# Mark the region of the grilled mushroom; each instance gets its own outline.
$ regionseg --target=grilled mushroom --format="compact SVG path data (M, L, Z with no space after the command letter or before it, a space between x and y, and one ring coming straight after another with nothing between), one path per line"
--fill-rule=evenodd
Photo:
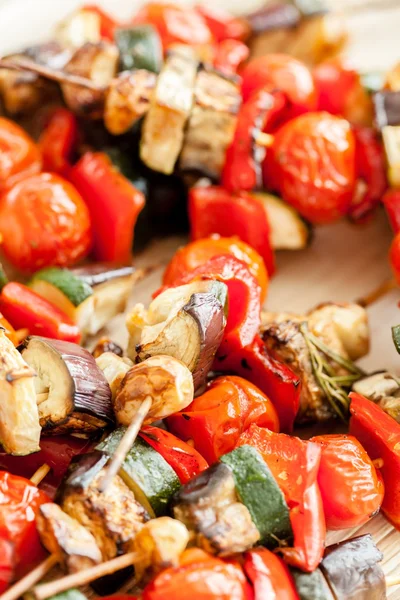
M78 457L71 465L65 480L60 490L58 499L63 510L91 532L94 537L101 552L104 561L130 549L137 533L148 519L146 512L136 500L133 494L118 475L114 477L111 484L105 492L99 492L99 483L104 475L108 457L99 452L95 452Z
M102 371L110 387L113 399L114 399L119 389L120 385L126 374L131 368L133 363L127 358L118 357L114 352L105 352L96 358L96 362L98 366Z
M240 86L238 80L229 79L216 72L203 69L197 74L194 96L195 103L190 115L180 159L180 167L184 170L195 170L215 179L220 178L225 159L226 151L232 140L235 130L238 112L241 102Z
M35 374L5 334L4 330L0 328L0 442L7 453L18 455L26 455L40 450L39 444L41 429L36 401L36 395L34 381Z
M235 482L231 469L223 463L216 463L187 484L176 494L173 507L174 516L185 524L194 537L195 543L209 552L225 555L244 551L253 546L260 538L259 532L254 524L247 508L238 500L235 488Z
M89 568L102 562L102 555L92 534L75 519L71 517L66 513L55 503L47 503L41 505L36 518L36 523L42 543L51 554L56 554L63 565L67 572L72 573Z
M167 290L154 299L146 312L143 305L136 305L127 317L127 325L130 336L128 350L128 355L134 360L142 360L160 354L166 354L181 360L192 371L195 389L199 388L204 382L222 338L226 322L225 317L225 307L227 300L227 288L223 282L209 281L199 281Z
M36 392L38 396L38 404L40 423L49 433L54 434L69 432L78 432L91 433L114 422L111 400L111 391L106 379L93 357L88 351L77 345L72 343L33 336L27 339L23 353L23 357L26 361L37 373L35 381Z
M143 126L140 152L141 158L146 165L154 170L167 174L172 173L183 143L185 126L193 105L193 93L198 65L195 56L189 56L188 52L174 51L167 58L159 75L154 93Z

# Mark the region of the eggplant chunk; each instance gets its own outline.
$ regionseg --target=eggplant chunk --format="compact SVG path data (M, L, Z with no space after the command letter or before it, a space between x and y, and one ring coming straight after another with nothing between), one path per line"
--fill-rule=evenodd
M150 106L150 101L156 84L157 78L156 74L143 69L132 71L125 71L119 74L111 83L107 92L104 114L104 120L105 126L110 133L114 135L120 135L128 131L140 118L146 114Z
M386 600L386 586L384 573L379 563L383 560L383 556L376 546L371 535L367 534L328 547L320 566L326 577L335 596L336 600Z
M51 94L51 92L54 88L50 82L45 80L30 72L7 69L0 69L0 94L6 113L12 116L29 115L45 101Z
M123 358L118 356L112 352L105 352L96 358L96 362L98 366L102 371L109 384L111 391L113 401L127 372L129 371L133 364L128 358Z
M36 522L42 543L51 554L56 554L68 573L74 573L101 563L102 556L95 539L92 534L75 519L71 517L66 513L55 503L47 503L42 505L36 518Z
M119 56L118 50L114 44L105 41L101 41L96 43L87 43L76 50L71 59L65 67L64 71L69 74L77 75L90 80L104 90L95 90L75 84L67 83L62 83L61 87L65 102L70 109L75 113L94 118L101 118L104 112L105 92L117 72Z
M192 375L184 363L171 356L156 355L132 367L127 373L122 381L114 402L114 411L119 424L129 426L142 403L147 397L151 397L152 403L146 422L153 422L171 415L187 407L193 401L194 389Z
M83 8L75 11L59 24L55 32L55 39L64 46L78 48L87 43L98 43L101 39L101 23L99 14L92 10L86 10Z
M92 355L86 350L78 345L67 342L34 336L27 339L23 353L23 357L26 361L36 372L35 386L38 397L38 407L41 426L45 428L47 433L56 434L71 432L91 433L105 427L114 422L114 418L111 400L111 390L105 377Z
M201 473L188 483L183 486L175 496L173 508L174 517L183 522L192 534L196 544L209 552L223 556L247 550L259 541L260 535L246 506L239 501L236 493L235 482L231 469L223 463L217 463Z
M226 151L233 138L237 120L237 115L241 102L240 84L237 80L229 79L218 73L202 69L197 75L194 93L194 106L191 112L180 159L180 167L184 170L195 170L215 179L220 179L225 160Z
M398 378L388 372L379 372L368 376L354 383L351 390L362 395L380 406L386 412L400 424L400 386Z
M34 383L35 373L11 342L6 336L4 330L0 328L0 442L7 453L18 455L26 455L40 450L39 444L41 431Z
M135 497L119 476L115 476L105 492L99 492L99 483L105 474L105 466L109 458L98 451L80 457L71 466L60 491L59 498L62 509L69 515L89 530L94 537L102 555L103 560L108 560L131 549L136 535L148 519L148 515L140 504L136 501Z
M143 558L139 562L135 563L135 573L140 580L140 575L150 568L153 574L166 568L178 566L180 556L185 549L189 541L189 532L183 523L177 520L167 516L163 516L156 519L152 519L146 523L136 536L134 544L134 548Z
M183 144L185 127L191 111L193 102L193 93L198 64L195 58L179 51L171 53L167 58L157 80L157 84L143 125L140 152L141 159L151 169L167 174L172 173Z
M227 289L225 283L213 281L197 281L193 283L166 290L151 303L147 311L139 304L128 314L127 323L129 334L128 356L136 361L160 354L170 355L182 361L193 374L195 389L201 387L211 367L216 352L221 342L226 323L225 310L227 299Z

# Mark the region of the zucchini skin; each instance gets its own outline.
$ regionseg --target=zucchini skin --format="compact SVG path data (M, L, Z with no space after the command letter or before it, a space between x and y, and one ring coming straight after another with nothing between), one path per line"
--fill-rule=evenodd
M71 270L54 267L48 267L50 268L43 269L34 274L29 284L32 284L39 279L52 285L61 291L70 301L75 307L79 306L86 299L93 294L93 289L88 283L81 278L76 276Z
M134 69L144 69L156 73L160 71L163 59L161 42L159 34L152 25L135 25L137 26L119 28L115 31L114 38L120 53L120 71L126 70L130 71Z

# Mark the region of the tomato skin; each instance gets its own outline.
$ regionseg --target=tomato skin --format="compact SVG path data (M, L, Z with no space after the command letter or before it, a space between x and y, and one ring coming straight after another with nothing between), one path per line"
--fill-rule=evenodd
M40 151L38 147L22 128L12 121L0 116L0 193L13 186L14 184L28 176L39 173L42 167L42 160Z
M71 166L71 157L78 139L78 124L76 116L70 111L62 107L55 110L51 116L39 139L39 145L42 151L44 170L63 175L67 175Z
M382 199L390 224L395 234L400 233L400 190L392 188L387 190Z
M0 536L3 531L14 544L15 556L15 578L17 579L29 571L46 557L46 553L40 542L40 538L36 528L35 516L41 504L49 501L48 497L28 480L1 470L0 475Z
M264 548L256 548L245 553L244 558L244 570L254 586L254 600L299 600L294 581L287 567L281 558L274 553Z
M0 531L0 594L3 594L7 589L11 583L13 578L14 573L15 553L15 549L14 545L11 540L6 537L4 531Z
M293 116L309 110L315 110L317 106L317 94L312 75L307 66L300 61L288 55L282 54L269 54L252 59L248 62L240 73L242 77L242 94L245 101L257 90L269 87L270 91L280 91L285 93L293 105Z
M301 213L300 214L313 223L320 224L332 222L347 213L352 200L355 183L355 139L348 122L325 112L320 113L309 113L298 117L287 123L277 132L272 149L274 166L280 191L284 199Z
M248 58L250 51L248 46L241 41L230 39L226 39L219 43L216 48L214 60L214 68L219 71L220 71L226 75L235 75L237 72L240 65Z
M396 279L400 285L400 232L397 233L392 242L389 252L389 257L391 266Z
M42 173L28 177L18 183L5 194L0 205L0 232L3 237L2 248L7 258L18 268L27 272L33 272L46 266L68 266L72 265L87 255L92 244L91 227L88 209L79 194L71 184L56 174Z
M384 484L367 453L355 437L350 435L333 434L312 437L311 441L320 444L322 450L318 478L324 509L327 528L333 530L337 530L361 526L379 511L384 495Z
M262 302L265 299L268 286L268 274L263 260L259 253L246 243L242 241L236 236L228 237L221 237L217 235L212 235L211 237L196 240L177 250L167 267L163 276L163 285L173 285L174 281L178 279L197 268L210 259L221 254L229 253L245 263L260 285Z

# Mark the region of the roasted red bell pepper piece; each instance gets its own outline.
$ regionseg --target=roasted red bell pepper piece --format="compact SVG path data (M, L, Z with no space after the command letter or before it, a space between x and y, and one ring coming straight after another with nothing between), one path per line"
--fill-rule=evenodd
M6 532L0 530L0 594L4 593L12 582L14 575L15 553L15 547L12 541L6 537Z
M215 40L218 42L226 40L244 40L250 35L250 27L248 23L244 18L234 17L228 12L210 6L205 4L200 4L196 6L197 12L204 18Z
M243 567L254 588L254 600L299 600L294 581L287 567L281 558L276 554L264 548L259 548L246 552L244 556L244 563Z
M93 444L90 440L79 438L72 436L55 436L51 437L42 437L40 441L40 451L26 456L13 456L5 453L0 450L0 469L4 469L15 475L19 475L28 479L45 463L50 467L50 471L39 485L40 489L53 499L58 488L74 456L84 453L89 452Z
M208 187L195 187L190 190L188 209L192 240L208 237L213 234L218 234L226 237L237 236L256 250L263 258L270 278L275 270L275 262L274 253L270 243L270 230L267 215L262 204L256 197L246 193L232 194L217 185Z
M16 282L10 282L5 285L0 294L0 311L13 326L17 329L28 329L30 334L36 335L78 343L81 336L79 329L65 313L45 299L24 285Z
M232 39L227 39L220 42L216 47L214 59L214 68L227 75L235 75L237 72L240 65L248 58L250 51L247 45L240 41Z
M312 572L318 565L323 555L326 533L326 527L321 497L317 481L318 472L321 454L321 448L317 444L295 437L273 432L253 424L239 439L238 445L248 444L253 446L260 452L276 480L284 495L290 511L290 518L294 536L294 542L293 547L279 549L286 562L308 572Z
M235 133L232 141L226 152L225 164L222 175L222 185L230 192L249 191L262 186L261 164L265 154L264 149L257 145L256 137L257 133L270 131L282 120L288 105L288 101L286 95L280 92L272 92L261 88L252 95L242 106L239 112Z
M222 455L232 451L235 447L239 437L252 423L279 432L279 421L276 411L271 402L258 388L241 377L231 376L217 378L212 381L205 393L195 399L185 410L175 414L167 419L168 428L184 440L193 440L195 447L206 459L211 464L217 461Z
M215 371L232 372L248 380L258 387L272 402L278 414L281 430L290 433L293 429L294 422L300 406L300 399L301 383L299 377L286 365L269 356L261 338L257 335L251 344L236 352L217 356L214 365Z
M251 596L249 590L249 585L240 566L235 562L225 561L212 556L201 550L193 548L184 552L182 556L178 567L169 568L163 571L144 589L143 600L185 600L189 599L194 600L249 600Z
M400 230L400 189L389 189L384 195L382 199L389 219L390 224L393 230L396 235Z
M259 329L261 304L260 295L260 288L255 278L250 272L246 264L233 256L228 254L222 254L212 258L180 279L175 281L173 287L183 285L196 280L212 279L224 282L228 289L228 302L229 306L227 322L222 342L217 353L219 356L240 350L250 343Z
M110 41L114 41L114 34L115 30L120 24L108 14L104 11L97 5L84 5L83 10L91 11L95 13L99 16L100 22L100 32L101 38Z
M93 226L94 236L94 244L93 253L95 258L101 261L126 263L131 262L134 231L137 218L144 205L145 201L143 194L132 185L113 165L108 156L103 153L95 153L87 152L70 171L70 178L84 199L89 209Z
M15 579L21 577L45 558L46 553L40 542L40 538L36 528L35 516L41 504L51 501L46 494L41 491L28 480L1 470L0 475L0 537L11 540L14 546L14 570Z
M372 460L379 459L383 461L380 471L385 485L385 493L382 505L382 510L387 518L396 528L400 530L400 425L379 406L359 394L350 392L351 401L350 410L351 414L350 427L350 433L358 439L365 449Z
M139 435L160 454L173 469L176 473L182 485L186 483L199 473L207 468L208 464L201 454L196 450L171 433L154 426L144 426L141 430Z
M64 108L59 108L54 111L39 138L39 146L42 153L44 170L56 173L66 177L71 167L72 156L78 137L78 126L76 116L70 111Z
M364 181L367 187L364 193L359 197L355 196L348 212L349 217L354 221L360 221L370 214L379 204L387 187L386 168L386 162L383 147L374 130L366 127L353 127L353 131L355 140L355 153L356 175Z
M390 248L389 255L390 262L396 281L400 286L400 232L396 234L393 240Z

